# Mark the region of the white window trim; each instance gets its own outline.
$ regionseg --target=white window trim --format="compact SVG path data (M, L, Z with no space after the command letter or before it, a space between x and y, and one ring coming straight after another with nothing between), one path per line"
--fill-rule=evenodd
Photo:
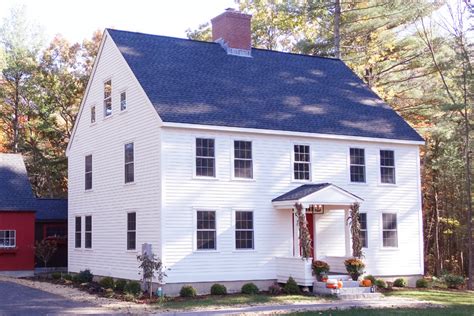
M9 232L13 231L15 236L14 237L14 245L12 246L0 246L0 249L16 249L17 247L17 231L14 229L0 229L0 231L4 231L4 232L8 231Z
M347 174L348 184L353 185L358 185L367 186L369 182L368 175L368 163L367 156L368 156L366 147L356 145L352 145L347 148ZM364 150L365 174L365 181L363 182L355 182L351 181L351 176L350 169L351 165L350 156L350 151L351 147L353 149L362 149Z
M138 252L137 245L139 244L138 241L138 212L135 210L126 210L125 213L125 226L126 230L125 243L125 249L127 253L136 253ZM131 213L135 213L135 249L128 249L128 231L129 233L128 226L128 214L130 214Z
M254 152L255 154L254 145L254 141L250 139L243 137L241 138L231 138L230 151L230 168L231 180L233 181L254 182L256 181L256 174L255 157ZM245 178L235 177L235 170L234 166L235 154L235 141L242 141L249 142L251 143L252 153L252 178Z
M84 236L83 232L84 228L82 217L83 216L78 215L74 215L74 249L77 250L82 250L84 247ZM78 232L76 229L76 218L80 218L81 224L80 235L81 233L80 240L80 247L76 247L76 233Z
M84 244L81 243L81 245L83 245L82 249L86 251L93 251L94 247L93 236L94 227L93 216L92 214L86 214L82 217L84 218L83 223L81 226ZM90 216L91 218L91 229L90 234L91 232L91 247L89 248L86 247L86 217L87 217Z
M313 171L312 173L313 163L312 146L310 143L302 142L292 142L291 145L291 182L296 183L309 183L313 181ZM309 146L309 159L310 157L309 166L309 178L308 180L300 179L295 179L294 169L295 159L295 154L294 147L298 145L305 146Z
M244 252L257 252L256 232L256 228L255 213L254 209L248 208L234 208L236 209L232 209L232 219L231 228L233 233L232 234L232 246L233 252L239 253ZM236 212L240 212L252 212L253 214L253 248L251 249L240 249L236 248Z
M396 150L392 148L379 148L378 151L377 161L378 163L378 184L382 186L396 186L398 185L397 174L397 168L398 170L397 161L398 161L397 157ZM380 152L384 150L387 151L393 151L394 157L394 169L395 183L383 183L381 180L381 161Z
M366 218L366 230L365 228L366 235L367 247L362 246L363 249L369 249L370 245L369 244L369 219L368 212L360 212L360 214L365 214ZM361 230L362 232L362 229Z
M192 164L193 168L192 173L192 179L201 180L206 180L215 181L219 180L218 175L218 167L217 163L218 149L217 138L214 136L204 135L198 135L200 136L196 136L193 138L192 151ZM197 139L214 139L214 161L215 173L214 177L210 176L198 176L196 173L196 161L197 157L196 144Z
M94 153L90 152L83 155L84 171L84 175L83 173L84 179L83 177L84 184L83 188L84 192L93 192L94 186ZM85 188L86 174L86 158L87 156L91 156L92 158L92 172L91 170L92 178L92 182L90 190Z
M219 249L220 244L219 241L219 227L220 213L218 208L200 207L194 207L193 210L193 239L192 237L193 243L193 253L216 253L220 252ZM214 211L215 213L216 229L215 227L216 234L215 249L197 249L197 212L200 211Z
M128 90L129 89L125 88L119 91L119 104L120 112L118 113L124 113L128 111L129 107L129 97ZM126 108L123 110L122 111L121 98L122 93L125 93L126 97Z
M126 186L134 185L136 182L136 143L134 140L131 140L123 142L122 147L123 150L122 155L122 165L124 169L123 170L123 174L122 174L124 178L122 179L124 180L123 185ZM126 166L125 157L125 146L128 144L133 144L133 155L134 177L133 181L129 182L126 182L125 175L125 164Z
M102 88L102 110L103 120L105 120L111 118L113 115L113 107L114 109L113 102L114 98L113 97L113 93L114 89L113 88L113 83L114 81L111 75L104 80L103 79ZM105 97L105 83L110 80L111 82L111 96L110 94L111 102L111 114L107 116L106 117L105 104L104 105ZM96 114L96 122L97 120L97 112Z
M400 239L399 235L400 233L399 220L400 216L398 211L382 210L380 213L379 219L380 223L379 235L380 241L380 249L386 251L398 251L400 248ZM383 230L384 232L383 225L383 214L395 214L396 216L397 230L396 228L397 234L397 247L394 247L384 246L383 241Z

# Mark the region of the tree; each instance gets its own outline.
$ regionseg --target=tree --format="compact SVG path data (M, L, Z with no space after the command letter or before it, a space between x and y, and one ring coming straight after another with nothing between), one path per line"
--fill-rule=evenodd
M54 240L44 239L40 242L36 242L35 247L35 254L37 258L43 262L44 267L47 267L48 262L49 262L52 257L56 252L58 248L57 246L57 242Z
M139 266L140 272L143 276L143 282L148 284L149 294L151 300L153 293L153 279L155 279L155 273L159 285L164 283L164 278L168 275L166 275L164 267L163 267L161 259L157 258L155 254L151 253L152 254L144 254L137 256L137 260L140 262Z

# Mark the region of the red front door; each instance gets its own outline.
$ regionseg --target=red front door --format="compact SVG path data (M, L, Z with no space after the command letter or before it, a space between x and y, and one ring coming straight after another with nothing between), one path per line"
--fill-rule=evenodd
M313 214L307 213L306 216L307 225L309 232L309 233L311 240L311 253L314 259L314 225Z

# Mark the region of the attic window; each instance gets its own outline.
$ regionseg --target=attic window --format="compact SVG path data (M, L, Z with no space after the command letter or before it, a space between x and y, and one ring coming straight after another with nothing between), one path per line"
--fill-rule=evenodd
M127 109L127 98L125 90L124 92L121 92L120 97L120 107L121 111L123 111Z
M111 115L112 113L112 85L111 80L109 80L104 83L104 117L107 117Z

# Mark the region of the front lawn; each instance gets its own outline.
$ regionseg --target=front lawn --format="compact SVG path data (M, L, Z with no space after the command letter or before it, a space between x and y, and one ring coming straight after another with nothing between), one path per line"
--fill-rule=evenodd
M352 309L340 311L330 311L318 312L320 311L291 313L287 315L308 316L312 315L327 316L352 316L365 315L369 316L384 315L397 315L444 316L470 316L474 315L474 292L462 291L440 290L421 290L410 289L406 290L399 290L386 293L387 296L405 297L415 299L442 304L447 308L408 309Z
M229 294L231 295L219 296L211 296L213 295L200 296L193 298L171 298L163 303L156 305L160 308L169 309L193 309L206 308L206 309L232 306L233 307L253 305L273 304L274 305L280 304L303 303L303 302L308 303L314 302L315 303L324 299L320 297L300 295L280 295L276 296L265 294L250 295L236 294Z

